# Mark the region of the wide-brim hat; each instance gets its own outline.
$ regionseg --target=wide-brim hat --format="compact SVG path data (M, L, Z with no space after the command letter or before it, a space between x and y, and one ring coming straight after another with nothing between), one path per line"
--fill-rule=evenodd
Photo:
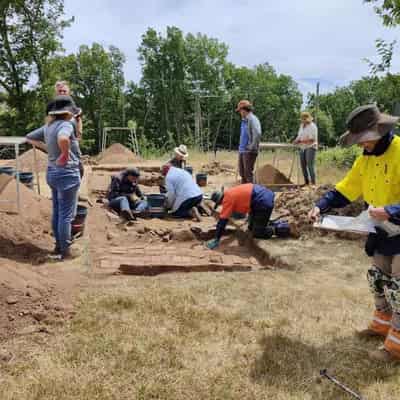
M187 147L185 145L181 145L177 147L174 150L175 153L186 159L189 155L187 149Z
M236 111L237 112L244 108L250 110L254 109L253 108L253 106L251 102L247 100L240 100L237 106Z
M376 105L371 104L358 107L351 112L348 117L346 123L348 129L339 139L340 145L349 146L369 141L379 140L388 133L394 129L400 118L383 113L381 113Z
M75 104L73 100L70 96L60 95L62 96L56 96L53 100L48 103L47 110L47 115L63 115L65 114L78 115L81 111Z
M214 191L211 195L211 201L213 201L215 203L214 210L218 208L218 206L222 203L224 195L224 188L222 187L220 191Z

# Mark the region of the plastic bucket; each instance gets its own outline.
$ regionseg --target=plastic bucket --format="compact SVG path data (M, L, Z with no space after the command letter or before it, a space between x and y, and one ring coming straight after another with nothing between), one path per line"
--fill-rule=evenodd
M18 173L20 182L24 184L28 187L32 189L33 187L33 173L29 172L20 172Z
M200 173L196 174L196 182L199 186L203 187L207 185L207 174L203 173Z
M78 205L77 210L77 212L74 221L71 223L75 224L84 223L88 213L88 208L82 205Z
M14 167L6 166L2 166L4 167L0 167L0 174L14 175L15 173L15 169Z
M78 234L83 234L85 226L85 224L84 223L80 224L76 224L72 223L71 226L71 235L74 236Z
M71 224L71 232L72 236L74 236L79 233L83 234L85 226L85 222L88 212L88 208L82 205L78 205L77 210L76 216L75 217Z
M193 167L189 166L188 166L183 169L186 171L191 175L193 175Z
M148 209L149 216L155 218L164 218L166 215L165 203L166 201L166 195L164 194L150 194L146 196L149 208Z

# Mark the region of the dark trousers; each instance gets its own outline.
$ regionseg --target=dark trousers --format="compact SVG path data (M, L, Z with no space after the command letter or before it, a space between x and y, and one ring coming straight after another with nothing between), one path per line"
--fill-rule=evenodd
M175 212L171 213L171 217L172 216L176 218L186 218L191 217L190 212L193 207L197 207L202 201L203 196L201 195L188 199L183 202Z
M249 230L253 232L255 238L259 237L262 238L264 234L266 228L269 222L273 209L271 208L266 208L264 209L259 209L251 210L249 215L248 226Z
M309 148L305 149L301 149L300 154L301 166L304 178L305 184L309 184L311 179L311 183L314 184L316 183L315 166L316 149L314 148Z
M244 153L239 153L239 173L241 177L241 182L242 184L249 183L254 183L254 167L255 163L258 153L251 152L248 152Z

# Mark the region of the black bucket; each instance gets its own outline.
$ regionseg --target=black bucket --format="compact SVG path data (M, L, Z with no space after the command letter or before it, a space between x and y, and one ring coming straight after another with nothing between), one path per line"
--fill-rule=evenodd
M88 212L88 208L82 205L78 205L77 209L77 213L74 219L71 224L71 232L72 236L74 236L78 234L78 233L83 234L85 226L85 222Z
M18 173L20 182L22 183L31 189L33 189L33 173L29 172L20 172Z
M183 169L186 171L191 175L193 175L193 167L189 166L188 166Z
M148 212L149 212L149 216L153 218L164 218L166 215L166 207L165 209L166 195L164 194L150 194L146 196L149 207Z
M196 175L196 183L201 187L207 186L207 174L203 173L199 173L197 174Z
M0 167L0 174L14 175L15 173L15 169L14 167L6 166L2 166L4 167Z

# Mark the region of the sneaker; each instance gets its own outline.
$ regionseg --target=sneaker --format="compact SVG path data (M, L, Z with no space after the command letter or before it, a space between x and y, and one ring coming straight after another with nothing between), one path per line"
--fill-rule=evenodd
M197 208L198 207L192 207L191 212L192 218L198 222L202 221L201 220L201 217L199 212Z

